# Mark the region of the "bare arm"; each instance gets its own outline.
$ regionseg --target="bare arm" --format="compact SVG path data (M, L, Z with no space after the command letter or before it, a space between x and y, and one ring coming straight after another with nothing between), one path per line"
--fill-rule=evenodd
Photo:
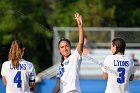
M60 90L60 79L57 79L56 82L56 84L54 88L52 93L58 93Z
M29 84L30 88L34 87L35 86L35 82L30 82Z
M102 78L105 80L109 79L108 78L108 74L104 72L102 74Z
M2 76L2 80L5 87L7 85L7 81L5 77L6 76Z
M132 74L129 79L129 81L132 81L134 78L134 74Z
M82 20L82 16L78 14L80 13L76 13L75 15L75 19L77 23L79 32L79 39L76 49L77 47L77 51L78 51L81 56L83 51L84 37L83 27Z

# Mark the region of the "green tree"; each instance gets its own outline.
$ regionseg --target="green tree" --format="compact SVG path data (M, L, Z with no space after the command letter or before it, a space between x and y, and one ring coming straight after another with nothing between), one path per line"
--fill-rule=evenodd
M82 15L83 19L84 27L100 27L104 26L105 27L112 26L116 26L115 19L115 7L113 6L109 8L106 8L105 9L103 0L69 0L65 1L63 0L59 0L58 2L57 0L57 5L53 10L53 11L50 15L48 19L49 23L54 26L63 26L61 27L70 26L76 26L75 22L74 21L74 13L78 12ZM102 38L100 39L107 39L106 37L110 34L105 34L104 31L101 35ZM94 38L97 42L99 41L98 36L92 37L90 33L89 36L88 34L89 38L90 39ZM75 38L75 33L72 33L71 31L71 37L73 41ZM98 31L97 33L94 34L98 34Z
M83 17L84 27L88 27L86 26L93 27L139 27L140 25L140 20L139 22L140 16L140 1L136 0L128 0L127 2L124 0L109 0L111 1L105 0L66 0L68 1L62 0L55 0L57 1L57 5L53 10L53 11L49 17L48 22L54 26L64 26L62 27L69 26L75 26L73 14L76 12L79 12ZM103 32L101 35L102 38L99 39L96 35L95 35L94 39L98 42L99 40L103 41L103 40L107 39L106 36L107 38L109 34ZM137 36L137 33L134 32L128 35L127 33L126 37L127 41L131 41L127 38L129 38L133 36ZM123 36L125 39L124 32L122 35L117 32L117 36ZM74 34L76 33L71 33L72 35L70 36L74 39L75 39ZM89 39L92 38L92 35L88 33ZM139 38L138 38L134 41L139 41ZM97 33L99 32L95 33L95 34L99 34Z
M103 0L104 2L105 9L106 8L115 7L114 13L116 26L121 27L140 27L140 2L139 0L127 0L129 1L121 0L110 0L108 3L108 0ZM139 37L140 33L134 32L129 33L125 32L123 32L119 33L121 32L117 33L116 32L117 36L122 36L126 41L127 42L131 43L138 42L140 41ZM129 39L132 38L134 39ZM135 36L135 40L134 38Z
M51 10L52 6L48 5L51 3L49 0L25 0L1 0L0 3L1 4L0 9L0 44L1 48L5 48L4 47L7 49L1 51L0 55L1 55L0 60L5 61L7 60L7 58L8 53L4 51L10 50L9 49L9 47L13 39L18 39L22 41L24 44L26 49L25 53L26 51L24 58L34 63L35 66L37 71L41 71L52 65L52 35L53 37L52 31L52 27L48 24L47 19L48 14ZM5 58L2 57L3 55L6 56Z

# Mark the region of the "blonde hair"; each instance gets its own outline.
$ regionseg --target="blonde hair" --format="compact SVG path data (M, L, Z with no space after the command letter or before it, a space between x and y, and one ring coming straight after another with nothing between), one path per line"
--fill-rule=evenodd
M22 43L17 40L14 40L11 45L10 51L9 52L8 59L11 60L12 66L14 68L18 68L18 66L19 62L22 57L22 54L23 50L22 52L23 47Z

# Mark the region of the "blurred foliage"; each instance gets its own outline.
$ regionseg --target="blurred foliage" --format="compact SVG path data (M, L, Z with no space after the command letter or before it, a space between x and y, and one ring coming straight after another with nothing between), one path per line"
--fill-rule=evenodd
M0 62L3 62L7 60L8 53L12 40L17 39L21 40L23 43L26 49L25 53L24 58L34 63L35 67L37 68L37 72L41 71L52 65L52 39L53 35L52 32L52 28L47 22L47 18L48 14L51 10L51 8L48 2L50 2L49 0L48 1L44 0L38 1L40 0L1 0L0 3L1 4L0 9L0 51Z
M49 17L49 23L52 24L56 26L75 26L74 17L74 13L79 12L83 17L84 26L88 26L92 27L94 26L98 27L103 26L116 26L114 19L115 17L114 12L115 14L115 7L113 6L109 8L104 7L104 0L67 0L67 2L63 0L59 0L61 1L57 2L57 6L54 11L54 13L53 11Z
M62 0L55 0L57 1L57 5L54 9L49 16L48 20L49 24L53 25L54 26L63 26L61 27L70 26L76 26L75 22L74 21L74 13L78 12L82 15L84 27L139 27L140 25L140 20L139 22L140 16L140 4L138 0L128 0L127 2L124 0L85 0L66 0L68 1ZM103 38L99 38L97 34L100 32L95 32L94 34L94 38L92 34L87 34L89 38L89 39L93 39L98 42L99 40L102 41L106 39L110 36L110 34L106 34L106 32L103 32L100 37L102 37ZM134 32L133 33L133 34L126 35L127 36L125 40L127 41L125 42L129 42L129 38L134 37L132 36L139 34ZM75 40L75 36L73 35L71 35L71 37L73 41ZM122 35L116 33L118 37L119 36L122 37ZM140 39L136 37L136 41L140 41ZM124 35L126 34L122 34Z
M51 27L58 26L76 26L76 24L74 18L74 13L78 12L82 15L83 19L84 27L88 26L91 27L118 27L116 26L123 27L139 27L140 25L140 1L138 0L125 0L71 0L0 0L0 62L3 62L7 60L8 51L12 40L17 39L21 40L25 45L26 49L25 53L24 58L34 63L37 69L37 71L41 71L47 68L52 65L52 51L53 51L52 47L53 33L53 28ZM104 38L106 38L108 34L106 34L102 33L100 37L103 37L99 40L104 40ZM97 33L96 31L94 39L99 39L96 35L98 32ZM137 35L138 37L138 34L134 33L132 33L132 35ZM88 35L89 37L93 37L89 34Z

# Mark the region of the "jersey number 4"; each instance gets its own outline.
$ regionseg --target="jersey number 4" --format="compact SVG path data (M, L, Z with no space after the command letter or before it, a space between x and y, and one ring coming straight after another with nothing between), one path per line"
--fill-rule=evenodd
M119 77L117 78L117 82L121 84L125 82L125 68L119 67L117 71L118 73L119 71Z
M17 88L21 88L22 81L21 78L21 71L18 71L15 76L14 79L14 83L17 83Z

